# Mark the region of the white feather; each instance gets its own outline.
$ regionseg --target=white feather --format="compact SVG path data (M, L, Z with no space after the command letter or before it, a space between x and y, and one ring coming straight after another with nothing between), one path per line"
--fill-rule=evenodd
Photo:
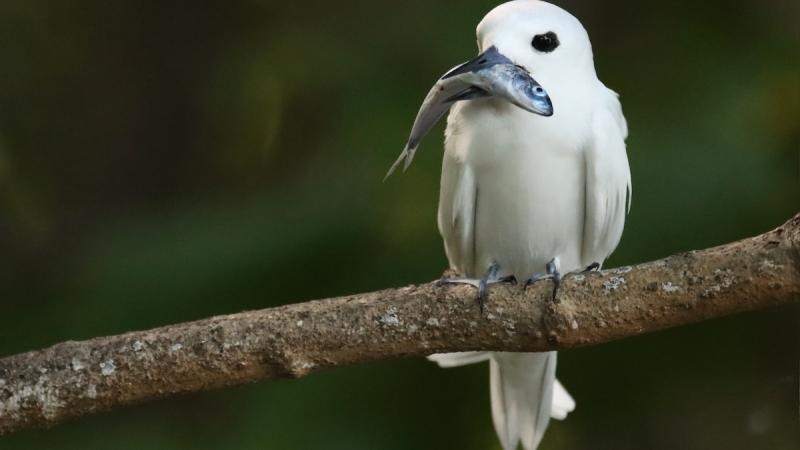
M438 225L445 244L445 250L452 269L461 274L472 273L474 269L474 219L476 195L475 179L471 168L458 162L454 155L446 152L444 157L440 189L440 199L438 217Z
M564 420L570 412L574 411L576 405L575 401L558 380L555 380L553 387L553 395L551 417L558 420Z
M479 49L496 46L500 52L526 68L549 93L555 110L552 117L536 116L495 97L456 103L449 113L440 194L438 222L451 268L468 277L481 277L492 263L499 264L499 276L512 275L522 280L544 269L546 262L558 257L562 272L580 270L594 262L602 263L616 247L621 235L631 186L624 141L628 131L616 95L597 80L587 33L575 18L554 5L534 0L518 0L495 7L478 26ZM561 420L575 408L575 401L555 379L556 353L544 353L492 353L489 358L493 422L504 450L513 450L520 442L526 450L536 449L552 416ZM550 54L531 50L531 35L551 31L556 32L562 45ZM435 355L430 358L446 368L487 359L483 352L464 355Z
M527 449L536 448L540 441L549 422L553 397L553 385L555 380L556 352L545 353L493 353L490 365L490 384L492 413L495 427L504 450L514 450L520 442Z
M585 233L583 243L583 259L600 263L611 254L619 242L623 231L625 216L630 205L631 179L624 140L627 136L627 126L616 94L606 88L605 97L598 105L592 119L591 137L586 146L586 206Z
M485 361L489 359L491 355L489 352L457 352L455 353L435 354L427 356L427 359L438 364L442 368L453 368Z

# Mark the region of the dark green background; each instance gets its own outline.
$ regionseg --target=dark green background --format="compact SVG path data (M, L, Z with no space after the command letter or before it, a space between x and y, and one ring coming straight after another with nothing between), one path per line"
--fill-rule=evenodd
M474 27L494 1L305 1L157 2L4 0L0 5L0 356L62 342L233 312L436 279L447 264L435 223L441 144L441 125L425 142L410 172L381 184L381 178L402 147L421 100L439 74L475 54ZM561 1L590 30L600 79L619 92L631 131L628 146L634 186L633 204L621 245L607 266L641 262L684 250L707 247L766 231L797 212L800 127L799 3L795 1L663 1ZM160 401L62 425L50 431L26 431L0 440L0 449L500 449L491 427L486 366L443 371L417 358L336 369L301 380L266 383ZM560 355L559 376L579 403L569 420L552 424L541 449L798 449L798 308L785 308L724 319Z

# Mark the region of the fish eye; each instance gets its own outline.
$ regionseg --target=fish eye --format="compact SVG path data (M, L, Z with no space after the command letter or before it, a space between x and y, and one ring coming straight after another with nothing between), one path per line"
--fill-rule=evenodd
M558 47L560 43L557 36L554 32L551 31L543 34L538 34L533 37L531 44L535 50L546 53L552 52L554 50Z

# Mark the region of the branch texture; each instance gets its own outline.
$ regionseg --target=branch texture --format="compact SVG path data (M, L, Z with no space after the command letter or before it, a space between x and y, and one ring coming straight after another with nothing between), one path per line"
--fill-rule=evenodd
M710 249L679 254L658 261L594 273L567 275L555 302L551 297L553 284L544 281L524 290L519 287L493 285L483 313L475 302L475 290L468 286L438 287L432 283L276 307L79 342L69 341L51 347L0 359L0 436L24 428L49 426L71 418L173 394L206 390L266 379L300 377L322 369L354 363L443 352L479 350L512 351L564 350L587 345L592 345L736 313L796 302L800 299L800 213L781 227L759 236Z

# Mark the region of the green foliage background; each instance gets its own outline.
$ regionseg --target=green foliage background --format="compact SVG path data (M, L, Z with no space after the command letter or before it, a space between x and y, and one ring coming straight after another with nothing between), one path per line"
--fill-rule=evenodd
M5 0L0 11L0 356L74 340L239 311L435 279L447 265L435 222L442 132L432 132L410 172L383 184L380 179L401 148L422 98L438 74L475 54L474 25L495 3L473 0L431 2L309 1L158 2ZM769 230L797 211L800 123L799 4L795 1L559 1L581 19L592 37L599 76L620 94L631 131L628 144L635 196L623 240L608 266L641 262L685 250L711 246ZM443 371L421 360L400 360L332 370L303 380L259 384L155 402L62 425L50 431L26 431L0 440L0 449L499 449L490 423L486 366ZM562 354L558 374L579 403L569 420L552 424L541 449L798 449L798 309L786 308L726 319Z

